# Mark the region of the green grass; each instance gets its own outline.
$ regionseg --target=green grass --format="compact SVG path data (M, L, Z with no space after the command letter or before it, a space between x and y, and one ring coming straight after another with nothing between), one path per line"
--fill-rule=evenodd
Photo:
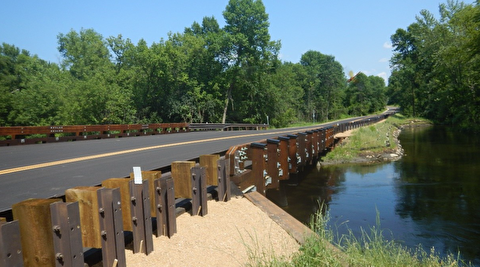
M327 227L328 217L318 212L313 217L311 227L317 234L308 239L301 247L299 251L288 261L280 259L262 260L256 260L259 266L273 266L277 267L298 266L394 266L419 266L423 267L458 266L471 266L471 264L463 262L460 257L450 254L445 257L440 257L433 247L428 251L424 250L420 245L414 249L407 248L398 243L393 240L386 240L384 230L381 230L378 211L377 214L377 225L367 230L361 229L361 237L356 238L350 230L348 234L341 236L334 240L335 235L333 230Z
M429 121L417 118L407 118L400 114L396 114L389 117L386 121L372 125L367 126L353 130L352 135L324 157L324 161L346 162L360 156L371 155L378 153L393 153L397 147L394 136L394 133L400 126L412 123L430 123Z

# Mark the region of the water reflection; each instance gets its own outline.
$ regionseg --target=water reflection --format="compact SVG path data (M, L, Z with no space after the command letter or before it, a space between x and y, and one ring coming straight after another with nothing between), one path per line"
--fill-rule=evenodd
M396 239L410 247L420 244L425 248L433 246L441 253L461 251L465 259L474 260L480 267L480 177L479 173L480 159L479 137L455 132L445 128L432 127L407 129L402 132L400 139L407 156L397 162L365 166L361 165L321 168L320 170L313 169L305 175L299 186L286 188L288 205L285 210L303 222L308 222L311 215L318 210L320 201L326 203L331 219L330 224L339 234L346 233L349 229L358 234L361 226L365 229L375 225L376 211L380 214L382 228L390 230Z

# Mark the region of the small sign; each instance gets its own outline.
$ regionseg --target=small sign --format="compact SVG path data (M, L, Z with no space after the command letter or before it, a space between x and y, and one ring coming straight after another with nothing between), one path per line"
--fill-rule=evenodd
M133 167L134 180L134 184L142 184L143 182L142 183L142 178L141 167Z

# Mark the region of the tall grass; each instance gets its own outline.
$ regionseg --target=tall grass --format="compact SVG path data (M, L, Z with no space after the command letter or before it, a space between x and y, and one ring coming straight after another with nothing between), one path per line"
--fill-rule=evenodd
M351 136L346 139L338 146L323 158L324 161L339 162L347 162L357 157L368 155L373 155L379 153L393 153L397 148L397 146L394 134L402 125L408 124L415 122L430 123L424 119L414 118L407 118L400 114L395 114L384 121L371 125L359 128L352 131Z
M318 234L311 237L303 244L298 252L288 261L280 259L273 259L269 261L257 261L258 266L306 266L390 266L419 266L424 267L457 266L471 266L471 264L462 261L459 255L455 256L451 253L445 257L440 257L432 247L427 253L420 245L414 249L407 248L398 243L393 240L386 240L385 234L380 225L379 215L377 211L377 224L368 230L361 229L361 233L360 237L356 237L350 229L347 234L340 236L336 236L334 231L327 226L328 219L328 212L325 217L318 211L312 218L311 228Z

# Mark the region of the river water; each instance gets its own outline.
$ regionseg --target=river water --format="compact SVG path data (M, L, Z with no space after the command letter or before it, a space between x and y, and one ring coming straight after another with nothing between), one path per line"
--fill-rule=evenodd
M395 162L370 165L339 166L323 167L319 170L315 168L303 175L298 186L285 186L288 206L282 207L299 220L306 223L310 220L310 216L318 210L319 202L325 202L330 217L329 226L337 235L346 234L350 230L358 236L361 228L368 230L376 225L376 216L379 215L380 225L387 239L393 239L410 248L414 248L420 244L428 252L432 246L443 257L448 251L456 255L459 249L462 257L480 267L480 137L473 134L460 133L448 128L436 127L410 128L404 129L399 137L406 154L403 158Z

